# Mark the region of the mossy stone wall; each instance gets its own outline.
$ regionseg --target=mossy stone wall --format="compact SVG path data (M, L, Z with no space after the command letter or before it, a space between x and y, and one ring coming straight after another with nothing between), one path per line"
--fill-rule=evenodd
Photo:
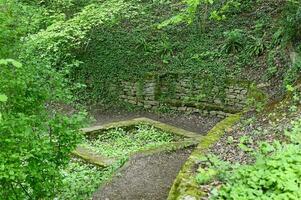
M120 99L134 105L141 106L147 109L157 109L161 106L166 106L170 109L190 113L199 113L205 115L216 116L222 118L234 113L241 112L246 104L246 102L248 95L248 84L235 83L235 81L232 81L226 84L221 82L220 86L208 85L204 85L204 80L200 80L197 76L188 76L185 74L174 74L170 73L170 74L148 76L137 81L121 81L120 85L121 89Z

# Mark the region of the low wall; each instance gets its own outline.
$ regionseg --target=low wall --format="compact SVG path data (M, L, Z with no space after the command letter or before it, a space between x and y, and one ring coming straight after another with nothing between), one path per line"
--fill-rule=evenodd
M165 106L173 110L191 113L198 113L204 115L216 116L222 118L234 113L240 112L246 104L248 93L248 84L243 84L235 83L235 81L229 82L220 87L212 85L206 85L196 76L188 76L185 74L165 74L163 75L155 75L147 76L143 79L138 81L121 81L120 86L122 92L120 96L122 100L134 105L141 106L147 109L157 109L161 106Z

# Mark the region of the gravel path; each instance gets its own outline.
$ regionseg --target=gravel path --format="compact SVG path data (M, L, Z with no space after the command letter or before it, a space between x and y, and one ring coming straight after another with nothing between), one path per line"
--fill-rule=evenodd
M184 149L171 152L163 152L150 155L140 155L132 157L127 163L127 164L118 171L111 181L104 185L94 194L93 199L96 200L165 200L171 187L173 182L185 161L191 153L191 149Z

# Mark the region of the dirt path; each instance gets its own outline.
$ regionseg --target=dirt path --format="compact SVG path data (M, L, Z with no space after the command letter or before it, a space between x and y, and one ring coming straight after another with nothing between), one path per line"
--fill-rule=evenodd
M173 182L181 168L191 153L191 149L183 149L171 152L163 152L150 155L138 155L131 158L116 174L113 179L105 184L96 191L93 197L94 200L165 200L167 197ZM123 111L106 111L93 109L92 116L97 120L93 125L98 125L141 117L146 117L154 120L159 121L191 131L202 134L204 134L214 126L221 119L210 117L205 117L200 115L168 114L163 115L144 111L129 112Z
M143 155L132 157L127 163L127 164L118 171L111 181L101 187L94 195L93 200L165 200L171 187L173 182L182 166L192 151L188 148L183 150L179 150L172 152L165 152L149 155Z
M191 131L202 134L204 134L214 126L220 119L213 117L206 117L199 115L193 114L189 115L179 114L180 115L172 114L174 115L168 114L159 114L148 112L142 111L130 112L122 111L118 112L114 111L103 111L95 109L91 114L96 120L95 125L99 125L107 123L119 121L123 120L127 120L140 117L146 117L154 120L159 121Z

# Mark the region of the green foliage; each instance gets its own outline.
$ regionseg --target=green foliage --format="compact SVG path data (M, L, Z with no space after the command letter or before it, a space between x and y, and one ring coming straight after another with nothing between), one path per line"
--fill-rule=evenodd
M297 56L297 57L294 63L292 63L292 64L288 70L286 71L284 79L284 85L288 85L295 84L299 77L300 77L301 67L301 58L298 54ZM298 53L301 51L299 49Z
M288 42L299 43L301 39L301 6L300 1L294 0L288 0L286 6L284 10L284 17L283 17L281 29L279 30L282 35L283 42L287 43Z
M172 134L161 131L151 126L147 125L139 125L132 131L126 131L120 128L111 130L105 133L99 135L97 139L93 140L86 140L86 143L83 145L86 145L94 151L106 156L111 157L116 157L120 159L126 158L132 153L143 149L147 149L147 148L169 143L174 141L178 141L180 138Z
M55 198L62 199L78 199L83 200L90 199L92 195L99 186L112 177L113 173L122 165L122 163L118 163L114 165L107 168L99 168L90 164L83 163L77 160L73 159L65 168L60 171L63 177L62 186Z
M300 119L297 121L292 123L293 128L291 129L293 130L287 130L285 133L286 136L290 139L292 143L301 145L301 119Z
M103 26L110 26L116 23L122 14L124 18L127 16L126 11L128 8L128 4L117 0L114 0L99 4L90 4L86 6L78 13L74 17L67 20L61 20L54 23L46 29L27 37L25 43L22 47L21 59L28 63L36 65L42 65L47 66L65 73L65 77L68 77L68 80L71 84L74 94L77 94L83 91L84 85L81 79L84 75L80 75L79 72L83 67L83 63L81 60L82 55L85 55L88 47L90 43L93 43L90 37L94 30ZM74 85L73 83L78 83Z
M233 0L229 0L221 2L214 0L187 0L182 2L185 4L185 8L181 10L178 14L163 22L159 24L158 28L162 28L171 25L176 25L180 23L185 23L190 24L195 23L200 31L205 32L208 21L210 19L218 21L226 19L226 14L229 14L240 7L240 2Z
M222 47L223 51L224 51L227 53L236 53L243 49L244 41L244 35L243 31L239 29L235 29L235 30L225 32L224 34L225 36L225 41Z
M16 56L16 50L18 50L19 46L22 42L23 38L30 34L34 33L43 28L45 28L51 24L55 21L61 19L61 15L54 14L50 16L49 12L46 9L39 7L25 4L16 0L0 0L0 58L3 58L12 56Z
M74 57L79 53L85 51L86 46L89 42L89 34L92 29L105 23L113 22L116 18L116 16L126 5L118 1L112 1L100 5L96 4L91 4L87 6L77 15L69 20L57 22L47 28L47 29L29 37L27 42L24 47L23 57L28 58L34 56L36 60L38 59L42 59L44 64L45 63L55 68L60 69L68 67L69 69L75 66L78 66L80 62Z
M270 157L257 159L256 165L247 166L243 167L236 171L225 186L220 190L218 199L242 199L246 200L250 199L297 199L301 198L300 181L301 175L300 171L301 157L300 146L294 145L287 145Z
M239 140L239 142L238 147L243 151L247 152L251 152L254 150L247 145L249 145L253 143L252 139L250 138L252 137L246 136L242 136Z
M56 103L70 102L69 92L64 88L64 82L60 75L51 69L47 68L36 68L30 65L22 66L21 63L9 59L7 60L0 60L0 89L1 93L0 110L1 115L0 126L0 144L1 148L0 157L0 196L6 199L27 199L52 198L60 187L62 178L59 173L59 169L67 164L69 158L69 154L74 148L79 141L78 129L83 120L83 115L66 116L56 111L52 106Z
M292 144L281 144L280 142L276 142L272 145L268 143L264 142L260 144L260 152L262 153L257 155L256 164L243 166L239 168L235 171L228 174L228 178L226 178L227 183L222 187L218 194L214 199L234 199L238 200L259 199L301 199L301 181L301 155L300 146L301 142L300 137L300 127L301 121L299 120L293 124L293 129L286 131L286 135L291 139Z
M240 166L237 164L231 164L228 162L223 161L216 156L212 154L208 154L204 157L201 157L197 160L200 164L199 168L198 168L196 177L196 182L201 185L207 184L214 180L216 178L218 178L223 179L226 171L232 170Z
M266 47L265 46L263 38L259 38L253 37L251 35L251 42L247 45L246 50L251 56L258 56L262 55Z
M205 184L209 182L216 176L217 172L215 170L211 169L209 169L205 170L201 168L201 169L198 170L198 173L196 177L196 180L198 184Z

